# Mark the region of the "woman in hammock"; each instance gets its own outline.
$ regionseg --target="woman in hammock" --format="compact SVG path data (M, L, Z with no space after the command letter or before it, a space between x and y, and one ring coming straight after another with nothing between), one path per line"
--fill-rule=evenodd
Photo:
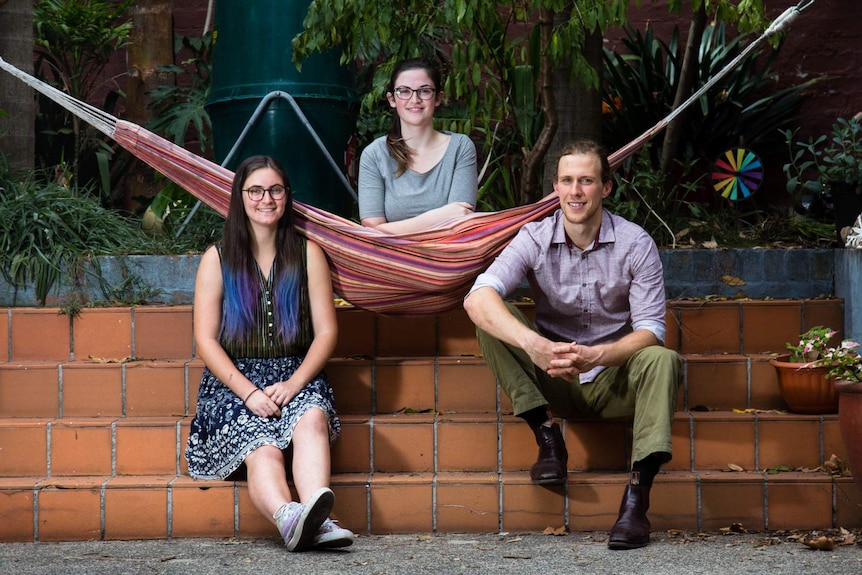
M252 156L240 165L233 180L230 204L221 243L210 247L202 256L195 284L194 331L198 354L206 365L199 389L196 415L192 423L186 453L191 476L204 479L227 479L245 464L249 495L254 506L278 528L289 551L301 551L313 547L343 547L352 544L355 535L328 519L335 500L330 487L330 444L337 436L341 426L335 414L333 392L322 370L336 344L337 328L328 263L320 246L297 235L293 228L290 189L287 176L276 160L267 156ZM293 501L286 477L285 452L292 446L292 472L298 500Z
M475 209L477 194L477 167L475 146L466 135L436 130L433 125L434 112L444 101L440 71L426 60L413 59L400 62L394 68L386 93L390 107L394 109L392 127L387 135L379 137L366 147L360 158L358 189L359 212L362 224L389 233L407 233L424 229L446 220L471 213Z

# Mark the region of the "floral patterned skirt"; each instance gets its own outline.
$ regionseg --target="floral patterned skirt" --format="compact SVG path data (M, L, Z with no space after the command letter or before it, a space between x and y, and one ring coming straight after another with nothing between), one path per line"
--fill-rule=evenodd
M332 389L323 371L310 382L284 407L280 418L265 418L257 416L245 407L244 402L206 368L202 377L197 400L197 412L192 422L185 453L191 477L205 479L225 479L237 470L249 454L260 446L273 445L285 450L290 443L294 429L301 416L310 408L317 407L328 416L330 443L336 439L340 431L340 422L336 415ZM278 358L256 358L235 360L235 365L253 384L262 389L289 378L299 366L303 358L295 357Z

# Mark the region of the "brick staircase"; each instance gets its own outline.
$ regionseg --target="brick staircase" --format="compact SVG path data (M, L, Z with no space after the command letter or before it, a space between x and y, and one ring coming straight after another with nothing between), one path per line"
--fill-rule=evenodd
M244 482L196 481L185 474L184 447L203 363L194 357L191 306L84 309L73 321L56 309L0 308L0 541L36 541L273 535L273 530L251 505ZM630 448L627 422L567 421L564 426L570 454L568 485L550 488L532 486L526 473L537 452L530 432L516 417L479 355L471 322L461 310L429 318L395 318L344 307L339 309L340 343L328 367L343 425L341 437L333 447L333 487L337 497L335 515L357 533L384 533L532 531L565 525L574 531L607 530L616 518ZM774 411L784 409L769 356L810 325L843 326L843 303L841 299L754 301L669 301L667 345L680 351L685 359L685 377L673 426L675 458L657 478L650 515L655 530L714 531L737 522L750 531L862 527L862 493L849 478L835 478L821 471L766 472L772 468L813 469L832 454L844 455L836 415L797 415Z

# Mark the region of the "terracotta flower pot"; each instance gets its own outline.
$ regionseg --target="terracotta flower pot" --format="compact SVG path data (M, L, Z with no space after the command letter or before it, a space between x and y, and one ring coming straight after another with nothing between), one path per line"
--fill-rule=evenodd
M839 392L839 426L847 460L856 485L862 488L862 383L838 380L834 382L834 388Z
M809 363L796 363L782 361L782 357L769 361L777 370L779 388L782 396L790 411L805 414L815 414L836 413L838 409L838 394L828 376L829 368L825 367L816 367Z

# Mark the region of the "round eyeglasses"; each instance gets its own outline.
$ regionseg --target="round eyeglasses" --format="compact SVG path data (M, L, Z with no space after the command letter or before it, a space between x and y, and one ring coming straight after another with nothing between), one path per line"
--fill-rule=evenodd
M422 87L414 89L404 86L399 86L393 90L395 97L401 100L410 100L415 92L420 100L428 100L434 97L438 91L434 88L428 87Z
M259 201L263 199L265 193L269 193L270 197L274 200L278 200L284 198L287 191L285 187L281 185L275 185L269 188L264 188L261 186L253 186L242 191L247 193L250 199L254 201Z

